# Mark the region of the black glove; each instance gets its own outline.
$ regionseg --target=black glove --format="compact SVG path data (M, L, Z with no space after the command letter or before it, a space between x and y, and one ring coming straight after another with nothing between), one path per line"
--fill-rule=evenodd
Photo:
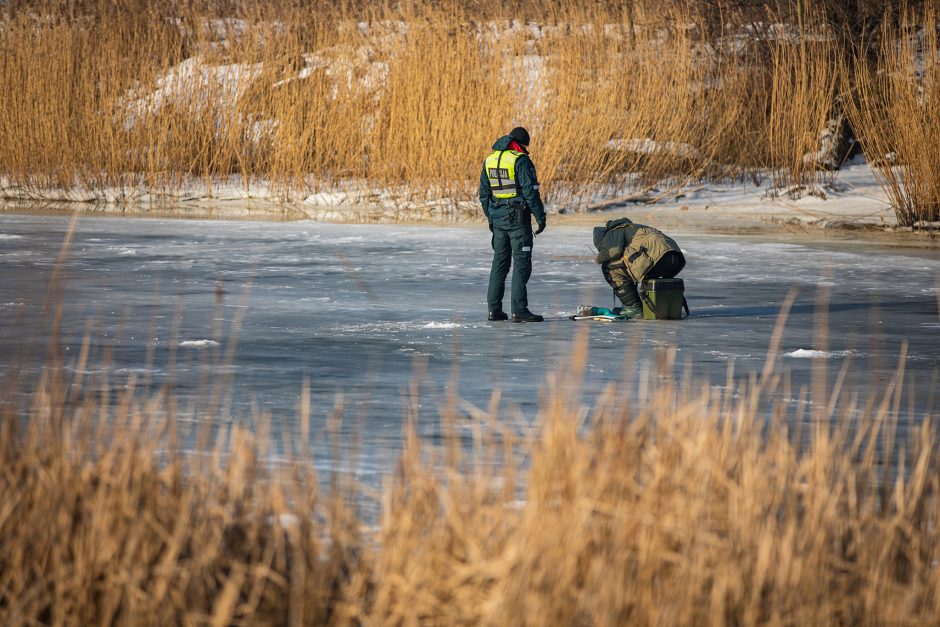
M492 233L494 232L494 229L492 221L489 221L488 224L489 231Z
M538 228L535 232L534 234L537 235L541 233L545 230L547 221L543 219L542 221L538 222Z

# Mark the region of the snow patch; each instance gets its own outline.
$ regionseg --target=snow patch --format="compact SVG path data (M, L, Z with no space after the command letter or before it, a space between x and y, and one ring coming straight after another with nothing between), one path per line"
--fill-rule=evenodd
M431 322L426 324L421 328L430 329L447 329L458 328L462 325L455 323Z
M751 359L755 358L752 354L746 353L740 353L730 352L718 350L713 350L706 353L720 359Z
M284 529L291 529L297 527L301 521L299 517L293 514L286 513L282 513L275 516L269 516L267 520L268 524L275 524L275 523Z
M220 344L218 342L210 339L200 339L198 340L184 340L179 342L178 346L186 348L203 348L217 346Z
M219 125L224 117L230 117L239 99L262 71L262 64L247 64L209 65L199 56L189 58L169 69L165 75L157 79L155 89L148 94L129 93L126 100L126 109L129 115L125 120L125 127L128 131L134 128L138 117L157 114L167 105L176 105L195 114L201 112L212 103L220 108Z
M824 351L805 349L798 349L785 354L784 357L797 358L822 358L827 359L832 358L845 357L854 354L854 351L849 350L837 351Z
M310 195L304 199L304 204L315 206L337 206L345 204L354 204L363 201L363 194L354 192L350 193L346 192L321 192Z
M9 240L22 239L22 235L6 234L0 233L0 240Z

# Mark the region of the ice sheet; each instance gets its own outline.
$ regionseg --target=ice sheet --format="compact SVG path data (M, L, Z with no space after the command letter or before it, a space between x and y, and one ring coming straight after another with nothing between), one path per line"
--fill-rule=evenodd
M345 432L362 432L364 449L374 464L390 463L399 447L413 380L419 380L421 433L439 438L438 410L449 389L479 407L487 407L494 389L501 389L504 414L534 418L549 374L567 368L579 334L586 331L589 354L582 388L588 401L608 384L632 386L639 370L658 362L672 346L676 348L676 378L687 365L698 381L725 382L728 359L734 359L739 377L762 368L780 307L790 289L798 292L781 344L782 365L789 373L793 397L811 382L814 365L825 356L833 378L844 358L853 362L846 386L864 395L891 380L903 342L908 341L913 405L903 404L920 416L927 412L940 364L940 328L937 305L940 253L928 251L906 251L848 242L807 243L672 233L687 254L688 264L682 275L693 317L679 322L633 321L615 325L567 320L579 304L610 306L613 297L591 255L591 227L551 228L535 240L529 306L549 319L543 324L489 323L485 298L491 253L486 227L437 227L81 218L65 267L63 334L67 361L76 355L91 320L96 352L109 348L116 372L153 372L153 386L172 379L178 397L198 399L202 372L232 378L236 419L247 420L254 404L278 417L279 428L294 429L302 382L309 381L314 403L315 447L325 446L322 430L340 395L346 411ZM46 346L48 328L41 326L43 298L68 224L65 218L0 214L0 296L0 369L6 371L23 340L36 333L37 347ZM828 295L828 331L818 333L816 311L820 285ZM238 330L234 364L221 364ZM42 351L29 366L38 376ZM175 373L167 374L171 354L176 356Z

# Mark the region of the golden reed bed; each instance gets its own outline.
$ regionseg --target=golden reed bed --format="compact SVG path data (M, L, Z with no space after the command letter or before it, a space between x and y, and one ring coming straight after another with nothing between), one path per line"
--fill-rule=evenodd
M512 10L499 3L294 3L275 0L248 4L213 2L12 2L0 10L0 172L5 189L40 197L52 190L89 189L111 199L195 188L208 195L219 185L270 189L286 200L323 190L400 188L403 195L472 199L480 162L492 140L518 122L534 130L533 151L545 191L558 202L576 208L612 190L669 182L769 176L776 186L823 184L833 176L803 159L819 148L819 133L833 115L846 114L888 189L902 224L936 220L940 187L934 138L940 133L938 64L934 13L885 7L884 28L865 33L862 42L839 28L837 3L738 3L751 9L719 11L710 2L524 3Z

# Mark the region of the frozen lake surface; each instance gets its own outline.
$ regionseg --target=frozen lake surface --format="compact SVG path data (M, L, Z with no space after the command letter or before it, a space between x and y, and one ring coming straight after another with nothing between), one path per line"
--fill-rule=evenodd
M534 419L549 374L565 367L579 330L590 330L585 398L638 369L624 366L626 358L643 367L675 345L679 372L685 363L716 385L724 385L729 358L739 376L761 369L781 303L791 287L799 290L781 346L782 365L790 371L795 392L812 382L816 293L821 284L831 289L827 356L832 379L846 356L854 361L848 383L862 394L889 381L895 370L903 341L909 340L910 401L904 410L918 417L933 410L940 358L937 286L940 279L940 254L934 251L898 250L856 243L813 243L673 233L689 259L683 274L693 318L679 322L630 322L611 324L568 321L565 316L581 304L612 305L612 295L590 255L590 227L551 227L536 240L529 292L531 309L551 319L542 324L487 323L485 297L491 254L486 228L158 220L123 218L81 218L66 260L62 341L73 361L91 320L95 324L94 346L110 348L112 368L120 378L135 372L161 385L171 373L177 398L198 398L206 371L229 373L234 379L233 413L242 421L261 408L294 433L302 382L308 379L313 397L315 450L326 446L322 427L341 394L344 410L343 433L360 435L365 464L377 473L389 468L400 443L413 380L420 381L420 431L432 439L439 435L438 409L455 380L460 397L485 409L495 388L502 390L503 413ZM25 339L34 335L43 347L49 328L41 319L43 301L69 221L64 217L7 215L0 216L0 368L8 372ZM235 319L244 315L232 369L205 367L222 359ZM40 371L41 350L26 365L31 372Z

